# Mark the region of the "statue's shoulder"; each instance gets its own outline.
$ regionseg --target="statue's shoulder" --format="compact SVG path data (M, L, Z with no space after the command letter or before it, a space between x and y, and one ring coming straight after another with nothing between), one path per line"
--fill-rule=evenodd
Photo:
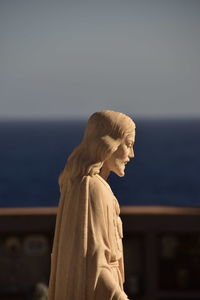
M91 176L89 175L85 176L83 176L81 181L81 185L87 185L90 190L97 189L102 186L103 186L103 184L101 180L98 178L101 176L93 175Z
M90 176L91 175L85 176L85 178L88 182L91 187L96 186L104 186L106 182L105 181L100 175L97 174Z
M100 175L96 174L97 175L89 176L84 176L86 177L85 179L88 184L89 191L96 194L97 193L99 194L112 193L111 189L109 185Z

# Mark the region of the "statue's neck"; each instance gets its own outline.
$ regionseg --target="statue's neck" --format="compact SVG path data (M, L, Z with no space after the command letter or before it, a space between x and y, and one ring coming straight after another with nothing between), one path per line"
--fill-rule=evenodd
M100 171L99 175L100 175L106 182L110 174L110 171L104 163Z

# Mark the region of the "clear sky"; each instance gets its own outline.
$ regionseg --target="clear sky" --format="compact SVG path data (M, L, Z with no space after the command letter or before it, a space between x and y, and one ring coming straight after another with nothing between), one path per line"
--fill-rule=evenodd
M173 116L200 116L200 0L194 0L97 0L90 1L82 0L59 0L55 1L39 0L0 0L0 119L7 118L62 118L85 117L100 109L112 109L140 116L152 117Z

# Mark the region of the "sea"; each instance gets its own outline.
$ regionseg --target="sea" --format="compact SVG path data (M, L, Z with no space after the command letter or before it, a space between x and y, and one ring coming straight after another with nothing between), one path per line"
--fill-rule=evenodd
M121 205L149 205L189 207L200 207L200 119L172 119L136 119L137 130L136 128L135 156L126 167L126 175L121 178L112 173L108 180L113 191ZM47 207L57 206L59 199L58 177L63 168L70 153L81 141L87 120L48 120L16 121L0 121L0 207Z

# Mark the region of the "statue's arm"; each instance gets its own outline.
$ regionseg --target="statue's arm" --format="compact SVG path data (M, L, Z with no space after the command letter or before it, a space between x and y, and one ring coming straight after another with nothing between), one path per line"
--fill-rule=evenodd
M100 300L104 299L105 300L127 300L127 296L116 281L111 270L111 267L109 263L110 254L111 250L109 237L108 234L109 230L108 229L109 224L108 215L108 208L105 199L106 195L105 188L103 192L101 188L102 186L94 183L89 185L88 217L88 240L87 263L87 278L89 278L88 287L88 299L90 299L90 293L93 289L94 294L92 299Z

